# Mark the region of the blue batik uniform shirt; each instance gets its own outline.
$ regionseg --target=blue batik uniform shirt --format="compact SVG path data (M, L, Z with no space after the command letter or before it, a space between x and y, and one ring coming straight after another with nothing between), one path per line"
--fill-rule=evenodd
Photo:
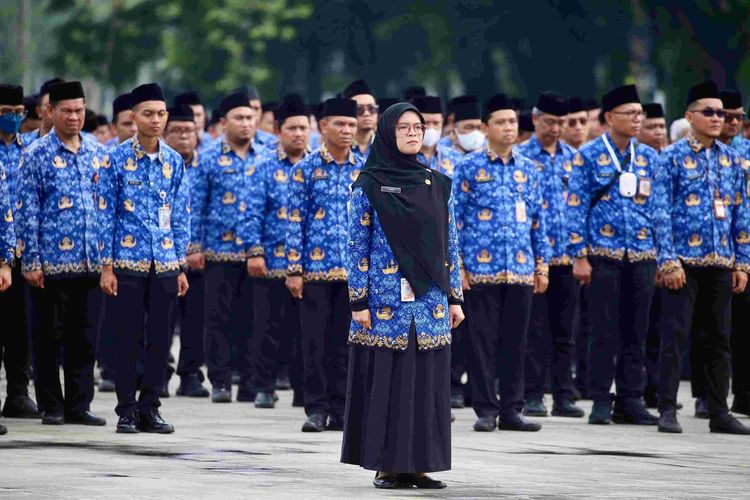
M15 205L17 201L17 178L18 167L22 152L32 141L25 139L25 135L17 134L8 145L4 141L0 141L0 164L6 171L6 180L8 192L11 198L11 203Z
M619 261L626 258L629 262L654 261L656 256L652 215L657 208L657 201L653 195L654 173L659 156L653 148L639 143L631 138L624 153L620 153L608 133L583 145L573 160L573 168L570 178L570 191L567 197L568 251L571 257L597 256ZM650 196L637 195L631 198L620 195L617 166L604 142L606 137L623 171L631 171L636 175L638 183L651 184ZM591 205L599 192L603 193L592 209ZM634 153L630 162L631 145Z
M101 257L99 245L99 222L97 202L102 166L109 164L109 158L104 148L97 143L81 138L79 148L75 154L64 144L53 129L50 133L39 139L24 151L19 164L18 179L18 195L16 215L18 235L17 246L25 272L42 270L46 276L86 275L101 272Z
M14 218L11 199L8 190L7 180L8 176L2 165L0 165L0 264L6 264L10 266L14 264L16 245L16 238L14 224Z
M458 151L452 148L448 148L437 146L435 152L429 161L427 159L425 155L421 152L417 153L417 158L420 162L434 170L438 171L452 178L456 167L463 157Z
M719 141L714 141L710 148L706 148L692 136L688 136L664 149L660 157L654 193L659 202L654 213L657 234L658 264L662 272L669 272L683 265L695 267L716 267L750 271L750 208L748 204L748 192L750 188L750 172L742 168L742 159L736 151ZM714 200L724 205L724 219L718 219L715 215Z
M471 285L493 285L506 284L533 285L535 274L547 276L551 252L542 207L542 200L537 171L532 161L513 152L506 165L492 149L488 148L466 155L456 169L453 182L453 195L455 199L455 213L462 264Z
M153 160L145 151L136 136L117 146L110 154L109 160L101 166L101 189L98 201L101 221L102 263L113 266L116 273L140 276L148 275L152 266L158 276L175 276L186 269L186 254L190 229L189 185L185 173L184 160L177 152L160 140Z

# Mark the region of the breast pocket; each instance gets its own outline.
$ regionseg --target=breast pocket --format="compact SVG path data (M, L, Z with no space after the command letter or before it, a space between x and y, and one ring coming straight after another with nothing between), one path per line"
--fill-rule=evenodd
M501 196L500 187L494 177L490 177L486 180L476 181L474 185L474 190L475 194L474 198L477 205L484 208L496 208L499 203L500 197Z

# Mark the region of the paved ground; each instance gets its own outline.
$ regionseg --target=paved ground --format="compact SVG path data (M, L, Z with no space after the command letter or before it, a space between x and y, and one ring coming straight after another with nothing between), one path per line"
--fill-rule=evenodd
M693 419L691 410L684 410L680 418L686 432L678 437L660 434L653 428L625 426L589 426L584 419L541 418L544 428L538 433L497 432L486 434L472 432L473 412L469 409L456 411L457 419L453 426L453 471L434 475L448 482L450 488L436 493L401 490L392 494L371 487L372 473L338 462L341 433L304 434L298 431L304 418L301 409L291 407L291 393L286 391L275 410L260 410L247 403L220 404L174 397L164 401L163 414L177 428L175 435L115 435L114 395L97 393L92 410L110 420L105 428L43 426L37 421L2 419L10 433L0 438L0 498L209 498L412 498L665 498L696 499L719 498L750 498L750 437L709 434L706 421ZM688 385L683 384L680 395L687 408L692 408ZM173 379L172 394L177 381Z

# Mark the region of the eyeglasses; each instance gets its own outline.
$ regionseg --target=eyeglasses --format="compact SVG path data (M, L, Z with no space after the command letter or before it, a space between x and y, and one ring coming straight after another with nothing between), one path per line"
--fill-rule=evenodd
M589 119L585 118L582 117L577 119L573 118L574 119L568 119L568 126L571 127L575 127L577 123L578 124L581 124L579 125L584 126L587 124L588 120Z
M645 118L646 114L643 110L631 110L629 111L611 111L611 113L616 114L622 115L626 117L631 120L637 119L641 119Z
M565 121L563 118L557 119L549 117L544 117L541 121L546 125L549 127L559 126L561 127L564 125Z
M691 110L691 112L700 113L706 118L710 118L716 116L719 118L723 118L726 116L726 112L724 110L711 108L705 108L700 110Z
M744 112L734 113L725 112L724 117L725 115L725 121L728 122L738 121L742 122L744 120L745 114Z
M357 115L360 116L364 115L365 113L374 114L378 113L379 111L379 106L377 105L358 105L357 108Z
M420 123L410 124L405 123L401 123L396 126L397 132L402 135L407 135L413 130L415 134L420 135L424 134L426 128L424 124Z

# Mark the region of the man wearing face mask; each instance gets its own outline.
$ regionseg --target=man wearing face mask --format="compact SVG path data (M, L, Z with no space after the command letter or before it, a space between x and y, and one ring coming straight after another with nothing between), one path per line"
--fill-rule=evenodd
M425 120L426 128L423 139L422 147L417 156L420 161L431 168L452 177L456 165L461 160L461 156L457 151L450 148L440 147L438 143L440 139L443 125L442 103L440 98L435 96L417 96L412 99L412 103L422 114Z
M20 262L16 262L13 272L11 288L0 295L0 315L4 320L0 335L0 355L6 371L7 381L7 397L3 411L3 416L17 418L34 418L38 416L37 406L28 396L29 375L28 371L29 359L29 338L25 308L25 287ZM15 213L19 202L17 197L18 171L19 162L24 145L18 130L25 114L23 103L23 87L3 84L0 87L0 175L3 179L10 206L0 213L6 223L12 225L14 219L11 207ZM17 257L20 258L21 245L17 247Z
M482 131L482 122L480 118L480 107L475 97L471 96L454 103L455 115L455 124L454 128L455 140L452 147L462 155L465 155L481 148L485 145L486 141L485 135Z
M374 140L375 132L378 119L378 114L380 109L368 84L364 80L360 79L349 84L342 93L342 97L355 100L357 103L357 129L352 146L352 151L364 164L368 157Z
M553 399L552 415L566 417L583 417L584 411L573 404L574 388L571 369L574 341L574 324L580 296L580 286L572 275L572 261L567 248L567 226L565 205L567 201L570 177L574 162L583 162L582 158L569 146L560 140L567 119L571 116L585 116L585 111L569 112L569 102L561 95L551 92L544 92L539 95L535 108L531 111L536 134L526 142L516 147L517 153L533 161L539 176L543 215L546 221L552 256L549 262L550 285L546 294L534 295L526 355L525 402L524 414L531 416L547 417L547 409L544 404L544 389L548 371L551 376ZM578 140L582 137L578 126Z
M635 140L642 124L643 111L635 85L616 87L602 98L602 109L610 131L581 147L579 160L574 162L567 199L567 212L569 254L574 258L573 273L576 279L591 287L591 297L596 297L597 305L591 310L593 326L589 355L590 370L589 393L594 403L589 419L589 424L616 424L655 425L657 419L647 411L643 402L644 378L644 345L656 272L652 214L657 208L651 195L657 155L653 149ZM617 383L613 414L610 390L613 380Z
M563 141L574 149L579 149L588 139L589 124L588 113L581 98L577 97L571 97L568 101L568 114L564 121L562 129L562 137Z

